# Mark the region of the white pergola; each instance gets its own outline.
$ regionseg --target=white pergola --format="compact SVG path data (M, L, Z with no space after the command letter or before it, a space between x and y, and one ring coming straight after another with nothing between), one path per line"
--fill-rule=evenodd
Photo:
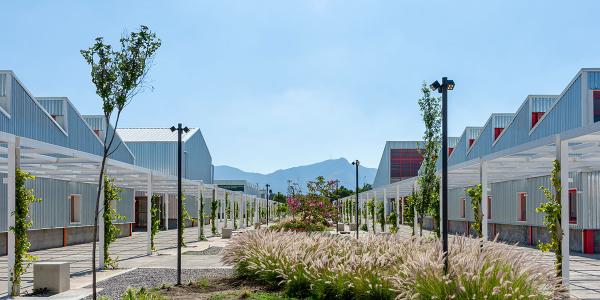
M0 172L7 173L6 183L8 188L7 219L7 229L15 225L15 218L13 214L15 208L16 186L16 169L19 168L37 177L49 178L81 183L98 184L100 168L102 157L97 155L6 133L0 131ZM177 177L165 174L141 167L108 158L105 165L106 175L114 179L117 186L145 192L147 196L147 224L151 224L151 194L164 194L168 200L168 194L177 194ZM214 190L213 197L224 191L215 185L205 184L201 181L182 179L182 193L195 196L200 202L200 195L205 190ZM12 291L12 282L9 278L15 263L15 237L13 231L7 230L8 238L8 270L9 274L8 291ZM98 259L99 267L103 267L104 257L103 244L104 234L104 222L99 222L99 228ZM151 226L147 226L147 253L151 255ZM98 212L101 221L103 212L101 205ZM262 202L255 196L247 196L254 197L255 201ZM200 235L200 225L197 231Z
M572 180L569 176L569 172L585 171L587 172L600 170L600 123L595 123L588 126L569 130L542 138L478 158L450 166L448 172L448 189L473 186L478 184L482 184L482 199L488 199L489 184L499 182L551 175L554 160L560 161L561 196L562 206L561 221L563 234L562 241L562 252L563 256L562 273L563 284L568 287L569 279L569 212L568 198L569 184ZM409 195L417 184L417 176L384 186L363 193L358 196L362 199L363 195L374 198L379 194L395 193L397 198ZM487 232L488 223L487 212L487 201L482 201L482 211L484 215L482 221L482 231L486 240L488 239ZM440 223L440 227L445 225Z

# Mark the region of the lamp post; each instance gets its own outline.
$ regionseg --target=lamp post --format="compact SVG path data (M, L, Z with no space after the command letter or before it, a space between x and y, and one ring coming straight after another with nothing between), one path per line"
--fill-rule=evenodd
M442 161L441 165L442 171L441 187L442 193L442 210L441 214L442 220L442 243L444 255L444 269L446 274L448 271L448 232L447 228L448 218L448 150L447 127L447 94L448 90L453 90L455 85L453 80L448 80L447 77L443 77L441 85L437 80L430 85L430 88L437 91L442 94L442 145L441 154Z
M268 184L266 184L266 222L267 228L268 230L269 220L269 195L270 189L269 191L270 185Z
M183 213L182 208L182 158L182 134L189 132L189 127L182 127L182 123L178 123L177 127L173 126L169 129L173 132L177 131L178 136L178 140L177 165L177 184L178 196L177 200L178 206L178 220L177 249L177 285L180 286L181 284L181 245L183 233L182 218Z
M356 183L355 181L356 206L356 221L355 219L356 225L356 237L358 240L359 236L359 186L358 178L359 174L359 167L360 163L358 159L351 163L353 164L351 165L355 165L355 171L356 175L355 177Z

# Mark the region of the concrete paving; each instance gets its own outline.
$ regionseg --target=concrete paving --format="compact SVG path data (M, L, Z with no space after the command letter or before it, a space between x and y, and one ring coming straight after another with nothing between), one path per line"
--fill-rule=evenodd
M155 238L155 245L157 252L151 256L146 255L146 232L134 232L131 237L118 238L111 246L110 252L113 259L118 261L118 269L97 272L98 281L117 275L132 268L141 267L159 267L163 268L176 267L176 241L177 229L159 232ZM57 261L70 263L71 279L71 289L80 289L91 284L91 272L92 268L91 261L92 243L86 243L72 246L35 251L30 253L38 257L40 261ZM197 242L197 227L185 228L184 233L184 239L187 244L185 251L192 250L202 250L211 246L224 246L228 240L224 240L219 237L211 237L210 226L206 224L204 233L209 237L209 241ZM207 255L203 256L197 255L182 255L182 268L208 268L223 267L218 257ZM5 298L7 294L8 281L7 270L7 256L1 256L0 261L0 298ZM33 266L23 275L21 288L22 294L32 292L33 280ZM219 228L223 225L219 224Z
M111 252L114 258L118 260L119 269L98 272L98 280L112 277L137 267L152 268L176 268L176 230L160 231L156 238L157 253L151 256L146 256L146 232L135 232L132 236L119 239L111 246ZM83 288L91 284L91 243L31 252L38 257L42 261L66 261L71 263L71 288L75 290L69 298L77 299L89 294L89 289ZM600 255L588 255L571 253L570 288L571 296L575 298L588 299L600 299ZM184 255L182 257L183 268L193 269L216 268L229 268L222 265L218 255ZM196 242L197 228L186 228L184 235L188 245L184 251L198 251L213 246L224 247L229 240L214 237L205 242ZM0 297L7 297L7 259L4 255L0 260ZM553 265L553 253L543 253L537 249L526 247L520 247L525 251L530 251L539 256L539 263ZM23 278L22 290L31 292L33 275L30 270ZM408 226L400 226L400 234L409 236L411 231ZM210 227L206 226L204 231L210 235ZM366 234L361 231L361 235Z

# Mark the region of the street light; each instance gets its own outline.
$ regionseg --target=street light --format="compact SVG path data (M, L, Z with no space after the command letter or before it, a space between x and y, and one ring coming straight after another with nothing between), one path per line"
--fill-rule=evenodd
M177 131L178 137L177 167L177 183L178 197L177 201L178 205L178 216L177 252L177 285L181 285L181 245L183 233L182 218L183 213L182 208L182 154L182 136L183 132L188 133L190 128L186 127L182 127L182 123L178 123L177 127L173 126L170 128L171 132ZM147 226L151 226L148 223Z
M447 231L448 223L448 154L447 123L447 91L454 89L455 85L453 80L448 80L447 77L443 77L441 85L436 79L429 87L433 90L437 90L437 92L442 94L442 150L442 165L442 177L441 181L442 189L442 232L442 243L444 255L444 265L445 273L448 273L448 229Z
M355 170L356 174L355 178L356 182L355 188L356 192L356 236L357 240L359 237L359 184L358 180L359 176L359 167L360 163L358 159L351 163L353 164L351 165L355 165Z

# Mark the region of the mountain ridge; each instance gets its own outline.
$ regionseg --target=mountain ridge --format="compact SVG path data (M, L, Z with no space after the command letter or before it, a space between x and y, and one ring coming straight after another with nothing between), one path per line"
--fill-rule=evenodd
M355 168L346 158L339 158L337 159L330 159L319 162L277 170L270 173L264 174L256 172L247 172L237 168L225 165L221 165L215 166L214 176L215 180L246 180L252 183L258 184L262 187L269 182L274 193L279 192L286 193L289 179L299 184L303 191L306 191L306 181L313 180L318 176L323 176L327 179L336 179L340 180L340 185L350 189L354 189L355 183ZM359 166L359 185L362 186L365 182L372 185L377 169Z

